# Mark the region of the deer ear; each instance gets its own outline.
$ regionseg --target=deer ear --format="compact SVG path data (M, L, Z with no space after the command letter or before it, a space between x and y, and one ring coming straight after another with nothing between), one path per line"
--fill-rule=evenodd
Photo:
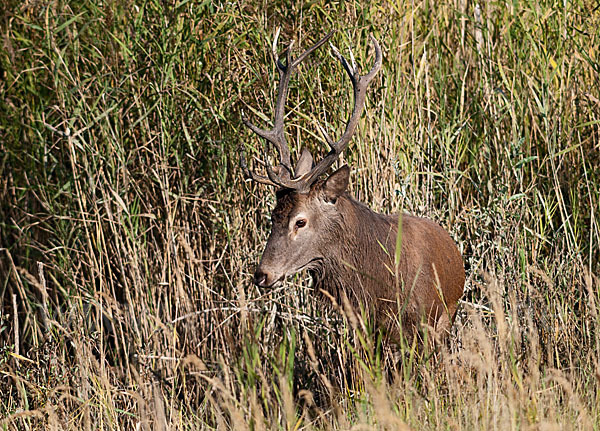
M323 191L327 200L330 202L335 203L336 199L345 192L348 186L350 170L348 166L344 165L332 174L325 182L323 186Z
M310 171L313 165L313 160L312 156L309 151L305 148L303 148L300 156L297 163L295 171L295 178L298 178Z

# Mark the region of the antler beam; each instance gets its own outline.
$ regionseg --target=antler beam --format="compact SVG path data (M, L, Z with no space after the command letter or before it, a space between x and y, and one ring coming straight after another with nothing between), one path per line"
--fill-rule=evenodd
M289 47L285 50L286 62L285 66L280 60L276 52L276 47L279 34L279 29L275 36L272 48L273 57L278 70L280 79L275 110L274 127L270 130L260 129L243 117L244 124L257 134L272 144L279 153L279 166L273 167L265 160L265 166L268 177L258 175L248 169L245 159L245 155L242 148L242 155L241 165L245 175L252 180L265 184L302 191L306 191L322 174L326 172L348 145L354 133L360 117L364 108L367 87L381 67L382 63L382 55L380 46L374 37L369 35L375 51L375 63L367 75L361 76L354 62L350 65L334 46L330 44L334 55L342 64L352 83L354 91L354 107L343 134L338 141L334 142L322 130L331 149L327 155L313 168L305 174L297 178L293 178L293 174L291 169L289 148L284 133L285 102L288 94L290 77L295 69L308 55L328 41L333 33L327 35L303 53L296 60L291 60L291 52L294 42L290 43Z

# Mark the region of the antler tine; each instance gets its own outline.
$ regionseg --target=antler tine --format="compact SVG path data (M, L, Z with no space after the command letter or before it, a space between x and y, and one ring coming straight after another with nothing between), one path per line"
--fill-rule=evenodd
M334 33L333 31L332 31L316 43L311 47L309 48L303 53L295 60L292 63L291 69L292 68L293 69L297 67L303 60L315 50L319 48L320 47L331 38Z
M382 63L382 54L381 49L376 39L370 34L370 39L373 45L375 52L375 61L373 66L367 75L361 76L356 66L351 66L345 58L333 47L334 56L341 62L349 77L353 85L354 101L354 105L352 113L347 122L345 130L343 134L338 141L329 145L332 147L328 154L309 172L301 177L293 180L294 182L301 183L301 186L295 188L305 188L309 186L321 175L326 172L348 145L354 133L360 117L364 108L367 87L381 67Z
M255 181L259 183L277 187L280 185L272 181L268 178L257 174L250 170L247 165L245 152L243 145L240 145L240 165L242 169L244 176L249 179Z
M244 117L242 117L243 123L255 133L269 142L274 146L279 154L279 168L272 168L265 160L268 178L250 172L244 160L242 168L247 176L259 182L266 184L275 185L286 188L298 188L297 184L289 179L292 175L290 159L290 152L285 135L284 127L285 109L285 104L289 89L289 83L291 76L298 65L309 55L315 50L324 44L333 34L333 32L329 34L305 51L296 59L292 60L291 53L294 42L293 40L285 51L286 59L285 66L280 60L276 50L280 29L277 29L272 46L272 51L275 63L280 77L274 115L274 127L270 130L261 129L253 124ZM275 172L276 169L279 173Z

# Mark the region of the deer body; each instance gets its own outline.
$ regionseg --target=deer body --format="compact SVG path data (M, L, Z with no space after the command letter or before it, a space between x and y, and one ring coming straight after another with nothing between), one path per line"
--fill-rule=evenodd
M398 323L409 337L422 321L444 334L453 322L459 298L463 292L465 276L461 255L447 232L430 220L404 214L402 218L401 247L398 263L396 257L399 217L379 214L351 198L347 192L350 169L344 165L325 180L319 179L346 148L356 127L364 105L367 86L381 66L381 51L377 42L371 37L376 53L375 66L363 77L334 48L334 54L346 69L354 88L354 108L341 138L335 143L323 132L332 150L315 166L308 150L302 151L293 174L290 163L290 156L283 128L284 106L291 74L299 63L328 39L330 34L292 61L288 47L286 65L281 64L273 44L273 53L280 76L279 88L273 130L262 130L245 120L246 125L276 147L281 162L276 168L266 164L267 176L258 175L248 169L242 156L242 167L247 176L255 181L278 187L277 204L272 214L272 229L260 263L254 274L254 282L260 287L267 288L277 285L286 277L306 269L312 274L316 290L325 290L340 302L346 296L353 305L363 307L392 339L396 339Z
M307 268L313 277L315 289L324 289L342 305L344 294L355 307L363 307L386 333L394 339L400 322L406 335L411 336L422 320L440 333L447 331L453 321L458 300L462 294L465 277L461 256L453 240L439 225L427 219L402 214L401 249L397 269L395 263L398 217L376 213L344 192L338 196L328 189L328 182L318 182L307 194L289 191L278 194L278 202L272 216L273 224L271 234L255 275L255 282L262 287L271 287L287 276ZM333 174L330 179L338 177L347 184L349 169L345 167ZM301 228L296 227L297 220L306 220Z
M332 246L338 253L332 252L320 271L313 271L315 285L335 296L342 290L355 306L362 305L393 338L399 323L403 325L403 332L410 336L423 320L440 334L448 330L454 318L458 301L462 295L465 278L461 256L453 240L439 225L427 219L402 214L402 241L397 271L394 271L398 216L387 216L376 213L349 197L340 198L340 208L345 222L339 231L339 242Z

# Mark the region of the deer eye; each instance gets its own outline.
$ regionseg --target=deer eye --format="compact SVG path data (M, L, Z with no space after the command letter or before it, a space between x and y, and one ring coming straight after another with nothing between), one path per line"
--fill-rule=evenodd
M306 226L307 222L307 220L305 219L298 219L295 224L296 229L302 228Z

